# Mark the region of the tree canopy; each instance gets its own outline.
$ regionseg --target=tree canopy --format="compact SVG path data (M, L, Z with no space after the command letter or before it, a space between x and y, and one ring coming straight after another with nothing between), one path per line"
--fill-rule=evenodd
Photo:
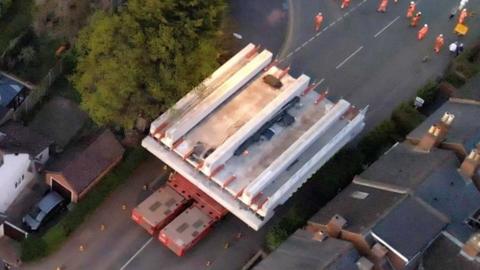
M98 124L112 124L131 129L139 115L152 119L199 83L213 71L217 65L217 36L225 7L224 0L129 0L126 9L116 14L107 14L99 11L93 16L89 24L80 32L75 47L78 60L75 72L72 76L72 81L82 98L82 106Z

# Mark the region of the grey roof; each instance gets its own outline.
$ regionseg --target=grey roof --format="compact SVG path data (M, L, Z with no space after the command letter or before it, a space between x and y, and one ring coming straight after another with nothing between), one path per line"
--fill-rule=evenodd
M467 81L465 85L464 85L459 89L455 92L453 94L454 97L470 99L480 101L480 74L478 74L471 78Z
M352 183L347 187L311 218L309 223L323 224L327 224L332 217L336 214L339 214L347 220L347 224L345 228L350 231L358 233L367 233L371 228L374 225L396 205L407 196L407 195L373 188ZM363 199L359 199L352 196L352 195L364 193L369 195Z
M468 259L464 256L460 254L461 248L451 241L446 237L444 235L440 235L432 244L427 250L424 255L423 260L423 265L425 270L448 270L452 269L471 270L476 270L480 269L480 263L477 261L473 261Z
M471 181L467 182L464 179L459 173L456 167L442 167L430 175L424 183L417 190L416 195L439 211L446 215L450 219L450 223L446 229L449 233L453 235L463 242L467 240L473 232L471 228L463 222L476 211L480 208L480 193Z
M7 153L27 153L32 156L36 156L37 155L52 144L52 141L17 122L11 121L0 127L0 147L0 151Z
M61 171L63 175L75 191L79 193L89 186L98 176L104 172L122 157L125 149L120 144L110 130L106 129L80 154Z
M382 220L372 229L372 233L378 238L380 238L381 242L392 248L409 260L413 259L427 247L429 243L437 237L437 236L447 224L447 220L434 210L423 203L418 198L410 197L396 207Z
M480 123L479 119L480 113L480 101L478 102L470 101L472 102L464 102L457 100L451 100L443 104L443 105L431 115L420 125L409 134L407 135L407 139L414 141L419 141L431 126L439 121L445 112L449 112L454 114L455 118L446 136L444 143L451 144L462 145L467 153L471 151L480 140Z
M311 270L347 270L356 269L355 263L360 257L358 253L350 242L332 238L327 238L320 242L312 239L313 235L305 230L298 230L291 236L274 251L256 266L253 270L296 270L300 269Z
M12 79L6 77L2 75L0 75L0 106L5 107L7 107L10 103L22 90L25 86L18 82Z
M440 166L444 166L448 164L457 164L457 159L454 153L451 151L434 148L428 153L420 152L416 151L414 146L407 142L398 144L374 163L365 171L359 176L364 179L363 183L379 187L386 186L407 192L415 190L417 186L421 184L432 171Z

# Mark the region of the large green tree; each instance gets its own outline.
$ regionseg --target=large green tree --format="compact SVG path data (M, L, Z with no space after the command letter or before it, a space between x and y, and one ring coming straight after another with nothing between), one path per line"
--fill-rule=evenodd
M217 39L218 31L225 7L223 0L129 0L126 9L119 13L111 15L99 12L94 15L89 25L80 32L75 48L78 58L77 66L71 81L82 96L82 106L98 124L113 124L128 128L132 127L139 114L151 119L199 83L217 67Z

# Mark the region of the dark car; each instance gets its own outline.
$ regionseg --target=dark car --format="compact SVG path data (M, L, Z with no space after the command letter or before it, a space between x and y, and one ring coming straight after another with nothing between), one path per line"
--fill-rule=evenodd
M43 224L57 213L65 209L65 199L55 191L51 191L40 200L26 216L24 216L22 220L29 230L34 231L38 230L41 225Z

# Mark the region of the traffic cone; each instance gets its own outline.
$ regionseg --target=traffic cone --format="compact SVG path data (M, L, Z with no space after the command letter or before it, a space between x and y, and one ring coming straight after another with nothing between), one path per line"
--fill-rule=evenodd
M413 17L412 18L410 24L411 27L416 27L421 18L421 14L423 13L419 12Z
M444 41L443 34L439 34L441 35L438 35L435 41L434 49L435 53L439 54L442 47L443 47L444 43Z
M318 32L320 29L323 22L324 18L321 12L319 12L315 17L315 30Z
M419 31L417 37L418 40L420 40L424 39L428 32L428 28L429 29L427 24L425 24Z
M378 12L382 12L385 13L387 8L388 2L388 0L381 0L381 1L377 10Z
M351 0L342 0L341 9L348 8L350 4Z
M468 16L467 9L463 9L460 14L458 19L458 23L460 24L464 24L466 19Z
M414 14L416 9L416 5L415 2L411 1L407 10L406 17L409 18L413 17Z

